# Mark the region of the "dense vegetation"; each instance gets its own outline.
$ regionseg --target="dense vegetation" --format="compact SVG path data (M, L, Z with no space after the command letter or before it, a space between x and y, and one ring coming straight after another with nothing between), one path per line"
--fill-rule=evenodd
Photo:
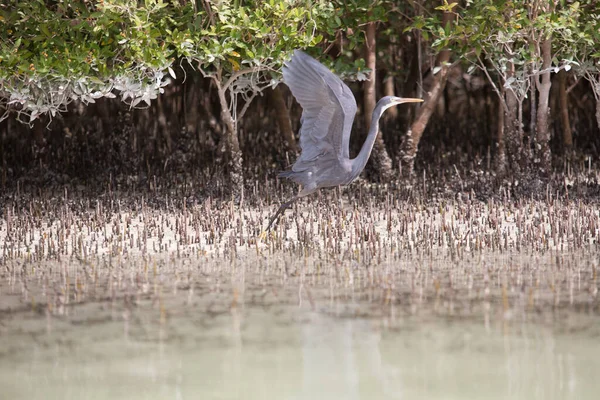
M385 116L382 134L374 150L371 178L387 181L423 168L430 175L444 171L461 171L462 178L485 176L492 180L545 179L557 171L595 162L598 158L600 115L600 5L593 1L547 0L479 0L449 1L335 0L179 0L29 1L9 0L0 4L0 114L2 187L13 186L21 179L63 180L126 175L144 182L164 173L188 174L194 179L227 177L234 191L244 186L244 179L264 179L294 160L300 111L284 85L279 85L281 66L294 48L305 48L347 80L357 96L359 108L354 130L364 133L377 97L390 94L426 98L422 106L391 109ZM355 150L362 144L360 133L351 142Z

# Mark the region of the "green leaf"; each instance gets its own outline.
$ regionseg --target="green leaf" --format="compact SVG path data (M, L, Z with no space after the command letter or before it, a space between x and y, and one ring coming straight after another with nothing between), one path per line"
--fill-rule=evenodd
M435 6L435 10L438 10L447 12L451 12L452 10L458 3L454 2L455 3L446 4L436 7Z

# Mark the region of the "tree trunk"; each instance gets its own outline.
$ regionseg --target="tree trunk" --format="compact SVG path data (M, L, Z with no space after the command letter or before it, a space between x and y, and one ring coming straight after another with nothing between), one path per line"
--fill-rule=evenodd
M508 171L518 175L521 170L520 166L521 160L522 141L520 124L518 114L518 100L512 88L507 88L504 93L506 105L504 119L504 133L503 137L505 145ZM507 73L508 79L514 75L514 64L508 62L508 69Z
M433 80L433 86L429 92L429 96L425 103L418 111L415 119L408 131L402 147L402 161L406 166L411 175L414 168L414 159L417 153L420 140L430 118L436 108L436 104L444 90L449 69L447 65L444 65Z
M376 21L367 23L365 32L366 36L365 57L366 63L366 67L371 70L368 80L365 81L364 92L364 120L367 131L369 130L372 116L376 103ZM390 180L392 176L392 161L388 154L381 134L378 134L375 141L371 157L374 166L379 175L381 181L385 182Z
M507 164L508 169L515 173L520 173L520 160L521 142L519 132L517 110L518 106L516 97L512 90L507 90L505 94L505 99L507 107L504 117L504 139L508 165Z
M597 125L600 129L600 101L597 101L596 104L596 108L595 115L597 123Z
M537 89L536 87L537 77L533 75L530 79L530 105L531 103L530 112L530 127L529 132L533 135L537 130L537 109L534 105L538 104L537 97Z
M564 153L568 155L570 154L573 144L572 131L570 125L569 113L568 104L568 95L566 89L566 78L567 74L565 70L561 70L558 74L559 84L559 98L560 116L563 134L563 139Z
M297 153L298 149L295 138L290 119L289 111L284 99L282 92L282 87L279 85L270 90L269 96L275 109L279 128L281 134L288 150L293 153Z
M504 127L505 105L504 98L500 98L498 105L497 135L496 139L497 153L495 160L495 166L496 172L498 176L503 177L506 173L507 168L506 161L506 149L504 133L505 125Z
M394 76L388 73L384 81L384 96L395 96L395 87ZM385 121L393 121L397 119L398 115L398 107L390 107L384 115Z
M543 61L542 66L541 83L538 84L539 97L536 128L536 138L537 144L535 148L536 152L536 160L539 164L541 169L541 174L547 176L550 174L551 164L551 156L549 144L550 139L549 122L549 97L551 86L550 73L549 69L551 66L552 57L551 50L551 38L543 39L541 47L542 57Z
M156 107L158 116L157 121L161 132L159 132L163 135L167 149L167 154L171 155L173 146L172 143L173 142L172 138L167 121L167 118L165 112L165 107L162 100L161 96L158 96L157 101L157 105Z
M408 171L409 175L413 173L414 167L414 162L418 149L419 142L439 99L443 93L446 84L449 68L447 64L450 59L450 50L442 50L437 57L436 65L441 69L433 77L433 81L432 86L428 92L428 96L425 100L425 103L419 108L414 121L408 131L401 150L401 159L403 163ZM443 24L446 25L452 22L453 13L449 12L443 12Z
M237 132L237 124L230 112L224 90L219 81L215 78L221 109L221 119L225 124L226 128L224 132L224 145L225 157L228 175L231 185L232 194L237 195L241 194L243 189L243 162Z

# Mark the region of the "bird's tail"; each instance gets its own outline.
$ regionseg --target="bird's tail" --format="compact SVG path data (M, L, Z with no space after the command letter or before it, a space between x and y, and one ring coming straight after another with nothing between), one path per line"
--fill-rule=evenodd
M288 170L286 171L282 171L278 173L278 177L282 178L286 178L291 180L296 183L303 186L305 186L309 183L306 181L306 174L302 172L297 172L292 170Z
M292 170L286 170L284 171L280 171L277 176L281 178L281 177L290 178L291 178L294 173Z

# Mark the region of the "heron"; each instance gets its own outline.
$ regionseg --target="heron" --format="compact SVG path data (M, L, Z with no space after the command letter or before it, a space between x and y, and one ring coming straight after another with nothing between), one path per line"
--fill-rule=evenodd
M337 76L315 59L300 50L295 50L290 60L283 64L283 80L303 109L301 118L300 139L301 153L290 170L280 172L277 176L287 178L302 186L297 195L282 204L269 222L267 232L279 216L297 200L323 188L350 184L360 175L367 163L379 130L379 119L386 109L404 103L423 102L418 98L405 98L393 96L385 96L378 101L373 111L370 127L367 137L358 155L351 160L349 153L349 145L352 125L358 108L351 89Z

